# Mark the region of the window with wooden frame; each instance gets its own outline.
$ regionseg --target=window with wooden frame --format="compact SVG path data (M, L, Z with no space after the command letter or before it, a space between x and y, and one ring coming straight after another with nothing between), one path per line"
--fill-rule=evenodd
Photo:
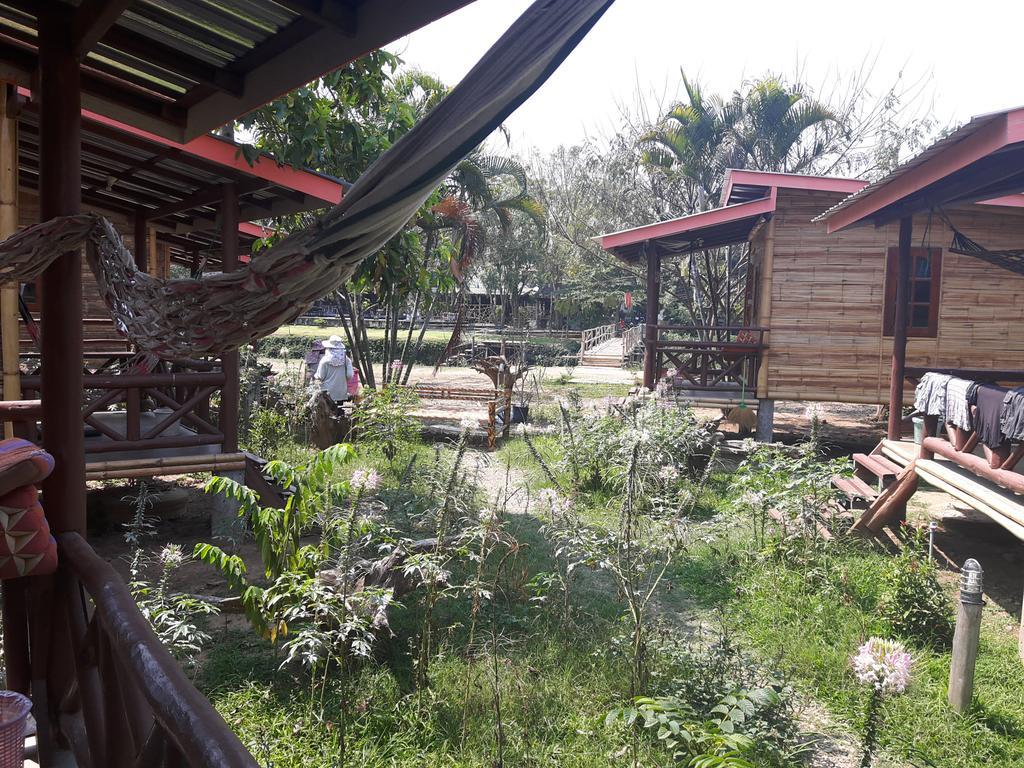
M937 337L941 274L942 248L912 247L907 333L908 337L920 337L933 338ZM899 247L890 247L887 254L886 282L883 335L892 337L895 323L897 271Z

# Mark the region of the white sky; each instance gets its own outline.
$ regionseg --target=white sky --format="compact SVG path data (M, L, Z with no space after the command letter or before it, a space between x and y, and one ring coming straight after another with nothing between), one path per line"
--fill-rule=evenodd
M1024 27L1024 0L978 0L967 4L945 0L857 0L850 2L795 0L619 0L546 84L506 123L513 136L513 149L522 153L533 145L545 150L581 139L585 134L609 134L617 125L617 104L631 102L638 84L645 93L676 95L681 65L689 75L698 75L708 92L729 93L745 78L770 72L792 75L799 65L811 86L848 81L867 60L874 59L872 88L879 93L894 83L902 70L904 81L924 84L923 110L931 106L940 124L965 122L972 115L1024 104L1024 59L1021 32ZM529 4L530 0L479 0L390 47L409 63L454 85Z

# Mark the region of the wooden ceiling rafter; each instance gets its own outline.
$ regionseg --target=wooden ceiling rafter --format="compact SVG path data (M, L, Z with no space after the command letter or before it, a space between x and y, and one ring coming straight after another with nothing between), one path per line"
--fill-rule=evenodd
M339 0L274 0L280 4L322 26L334 29L349 37L353 37L357 34L358 24L357 8L353 4Z
M83 59L110 30L118 19L134 0L84 0L76 11L74 25L74 47L76 58Z

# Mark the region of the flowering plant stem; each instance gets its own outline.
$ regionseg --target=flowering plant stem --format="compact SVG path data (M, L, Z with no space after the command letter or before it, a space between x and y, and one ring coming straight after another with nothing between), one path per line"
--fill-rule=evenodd
M880 722L880 714L881 694L879 690L873 688L869 696L866 709L864 732L863 753L860 768L870 768L877 745L877 740Z

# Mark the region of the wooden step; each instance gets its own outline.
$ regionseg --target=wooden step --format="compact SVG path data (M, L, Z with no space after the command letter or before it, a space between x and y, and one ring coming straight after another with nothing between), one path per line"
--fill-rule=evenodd
M882 481L886 482L894 478L902 471L901 467L880 454L871 454L857 453L853 455L854 463Z
M839 475L834 475L831 479L831 484L843 493L852 501L872 501L878 496L878 492L858 477L846 477Z

